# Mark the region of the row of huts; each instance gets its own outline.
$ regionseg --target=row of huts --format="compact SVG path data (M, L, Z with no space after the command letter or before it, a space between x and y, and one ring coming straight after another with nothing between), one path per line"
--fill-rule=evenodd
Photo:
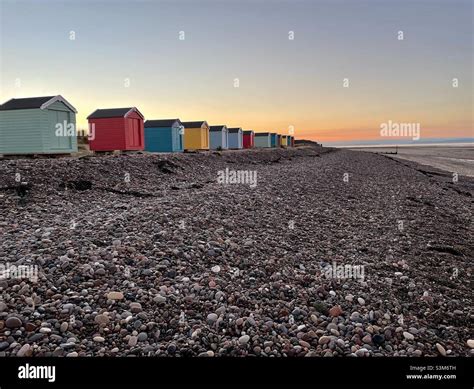
M136 107L127 108L98 109L88 116L89 128L89 146L91 151L109 151L120 150L124 151L177 152L188 150L216 150L281 147L294 147L294 136L267 132L256 132L238 127L229 128L225 125L211 126L205 121L182 122L178 119L146 120ZM0 154L65 154L77 151L76 110L62 95L53 96L11 99L0 106Z

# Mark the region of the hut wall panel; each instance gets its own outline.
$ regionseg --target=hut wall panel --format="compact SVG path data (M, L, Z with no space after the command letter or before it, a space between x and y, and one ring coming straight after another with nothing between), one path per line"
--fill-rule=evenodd
M0 111L0 154L14 154L37 153L41 153L45 151L43 140L43 129L45 125L42 114L44 112L39 109L28 109L24 110Z
M196 150L201 148L202 147L201 142L201 129L197 128L185 128L184 143L184 149L192 150Z
M255 136L254 141L254 143L255 147L260 148L267 148L271 147L271 143L270 136Z
M145 150L152 152L169 152L173 151L172 142L172 137L171 128L145 128Z
M224 148L223 145L223 132L221 131L213 131L209 133L210 145L210 149L212 149L214 150L220 147L220 148Z
M125 150L125 120L122 118L100 118L98 119L92 119L91 123L95 124L95 139L90 141L90 150L101 151Z
M193 150L205 150L209 149L209 133L208 129L198 128L185 128L184 143L184 149Z
M242 134L241 132L239 133L229 133L229 148L232 149L241 149L242 147Z
M243 134L243 148L253 148L254 146L254 134Z

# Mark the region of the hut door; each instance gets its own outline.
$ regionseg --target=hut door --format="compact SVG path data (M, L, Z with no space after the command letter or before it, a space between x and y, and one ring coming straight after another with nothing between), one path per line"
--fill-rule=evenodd
M130 125L131 123L131 127L130 142L131 142L130 146L133 147L139 147L140 145L140 124L138 119L132 119Z
M70 113L65 111L61 111L49 110L49 125L51 129L51 149L64 149L66 150L72 148L71 141L71 136L68 135L70 120Z

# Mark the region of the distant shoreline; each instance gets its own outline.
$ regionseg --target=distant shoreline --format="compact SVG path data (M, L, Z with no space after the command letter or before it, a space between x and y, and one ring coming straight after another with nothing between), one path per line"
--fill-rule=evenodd
M456 141L451 143L436 143L414 144L402 144L396 145L398 144L388 145L366 145L344 146L331 146L329 147L342 148L354 149L367 148L378 148L382 149L385 148L394 148L396 147L401 148L410 147L408 148L419 147L424 147L422 148L431 147L474 147L474 143L462 142L457 143Z
M429 166L452 173L465 176L474 177L474 144L458 143L454 144L434 144L393 146L369 146L345 147L350 150L374 153L379 153L397 159L402 159L411 161L422 165Z

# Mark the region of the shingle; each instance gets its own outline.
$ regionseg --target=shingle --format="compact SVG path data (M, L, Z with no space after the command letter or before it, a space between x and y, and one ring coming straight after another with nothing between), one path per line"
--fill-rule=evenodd
M210 126L210 131L213 132L223 131L226 126L224 125L216 125L214 126Z
M57 96L46 96L44 97L38 97L24 98L12 99L6 102L0 106L0 110L6 110L27 109L31 109L40 108L43 104Z
M205 121L195 121L191 122L182 122L183 126L186 128L201 128L204 123L208 123Z
M144 125L144 127L148 128L152 127L156 128L165 127L173 127L177 121L179 126L183 123L178 119L163 119L161 120L147 120Z
M105 118L120 117L124 117L129 111L133 109L134 108L131 107L127 108L120 108L102 109L98 109L90 115L89 114L88 119L95 118Z

